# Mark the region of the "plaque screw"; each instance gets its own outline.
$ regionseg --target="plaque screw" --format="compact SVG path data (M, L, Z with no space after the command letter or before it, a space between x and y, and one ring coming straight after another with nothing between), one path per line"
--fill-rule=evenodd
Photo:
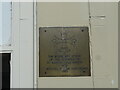
M85 71L82 72L85 73Z
M81 31L84 32L84 30Z
M43 31L46 32L46 31L47 30Z

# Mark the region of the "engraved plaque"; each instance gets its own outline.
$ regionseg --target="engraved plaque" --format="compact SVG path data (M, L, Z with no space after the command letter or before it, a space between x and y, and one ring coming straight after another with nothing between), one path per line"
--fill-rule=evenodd
M90 56L89 39L89 31L88 27L40 27L39 31L40 35L39 42L39 76L42 77L62 77L85 76L91 76L90 67Z

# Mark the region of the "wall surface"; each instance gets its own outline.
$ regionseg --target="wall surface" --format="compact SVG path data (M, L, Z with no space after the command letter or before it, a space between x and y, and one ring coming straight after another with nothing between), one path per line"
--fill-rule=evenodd
M33 33L34 35L33 30L33 3L20 3L14 2L12 6L12 24L13 22L12 27L13 33L12 42L13 46L12 50L13 48L12 57L12 88L33 88Z
M33 27L33 3L27 2L28 3L12 2L0 2L0 52L5 53L11 53L11 88L33 88L33 68L33 38L34 34Z
M92 57L93 62L93 66L94 70L93 69L94 77L94 87L97 88L114 88L118 87L118 3L116 2L91 2L90 5L91 23L91 37L92 47L93 59Z
M118 17L118 76L120 76L120 54L119 56L120 52L120 17ZM120 16L120 1L118 4L118 16ZM118 77L118 83L120 89L120 77Z
M58 26L59 27L68 27L77 26L79 27L84 26L88 26L89 28L89 13L88 2L56 2L38 2L37 5L37 30L39 30L39 27L46 27L50 26L54 27ZM93 78L92 76L90 77L39 77L39 75L37 75L38 79L38 87L41 88L93 88L93 81L92 83ZM39 59L37 64L38 66L39 68ZM39 69L37 69L37 72L39 72Z
M37 3L37 29L41 26L67 26L89 26L89 14L90 16L90 24L91 30L90 28L91 47L92 67L92 77L88 77L84 78L81 77L77 78L64 78L60 77L52 78L47 77L43 78L40 77L38 80L38 87L64 87L62 88L69 87L76 87L83 88L87 87L102 88L114 88L118 87L118 3L116 2L90 2L89 4L87 3L56 3L52 2L54 3Z
M50 3L51 2L45 2L41 3L43 2L39 3L38 1L37 6L37 22L38 22L40 26L88 26L89 24L89 17L88 6L88 2L84 3L86 2L77 2L79 3L75 2L56 2L58 3L54 2Z
M118 87L118 34L118 3L90 3L90 15L92 16L90 22L91 20L91 28L90 32L91 36L92 52L93 70L92 72L93 76L92 77L80 78L37 78L39 81L38 86L39 84L39 87L74 87L78 87L82 88L86 87L91 88L89 87L102 88L114 88ZM11 32L4 37L11 35L9 34L11 33L12 34L11 41L11 46L5 47L0 48L0 52L4 50L8 52L9 50L12 54L11 63L11 87L14 88L33 88L33 78L34 74L33 69L34 61L33 50L34 35L36 35L33 30L33 11L33 3L20 3L14 2L12 5L12 32L10 31ZM61 9L61 4L53 4L54 5L47 4L43 4L39 3L40 6L36 7L41 9L39 9L40 13L37 14L40 15L40 18L36 18L40 26L82 26L89 26L89 14L88 3L79 5L79 3L75 4L63 4ZM54 18L53 15L57 16L55 20ZM45 7L46 5L51 7L49 8ZM73 11L71 6L72 6L74 7ZM77 11L81 11L83 13L81 13ZM5 41L9 41L7 38ZM69 6L65 8L66 5ZM9 29L6 30L9 30L10 28L8 25ZM55 8L57 6L56 5L59 7ZM60 14L61 17L59 17ZM1 3L0 6L1 8ZM67 11L68 13L65 12ZM6 24L9 25L11 24ZM38 31L38 26L37 29ZM36 55L37 57L37 52Z
M11 32L12 34L11 25L11 13L12 15L11 10L11 3L9 2L0 2L0 45L3 46L9 46L11 43Z

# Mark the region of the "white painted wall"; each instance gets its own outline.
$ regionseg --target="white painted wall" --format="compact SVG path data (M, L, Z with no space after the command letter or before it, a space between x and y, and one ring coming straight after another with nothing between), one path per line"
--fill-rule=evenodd
M33 33L34 35L33 31L34 33L33 28L33 4L32 2L29 2L25 3L20 3L20 33L19 31L20 37L20 64L19 62L20 66L20 87L23 88L33 88L33 73L34 75L33 70L33 59L34 61L33 56Z
M9 2L0 2L0 45L3 46L9 46L11 43L11 35L12 37L11 32L12 32L11 27L11 3Z
M2 43L2 3L0 1L0 46Z
M12 88L33 88L33 33L34 35L33 30L33 5L32 1L30 4L29 2L25 3L26 2L22 3L15 2L13 3L12 18L13 18L12 21L13 35L12 39L13 43L13 50L12 55L13 53L12 60Z
M4 53L9 51L10 52L12 56L11 57L11 88L33 88L33 33L33 3L31 2L32 3L26 2L28 3L13 2L12 5L12 12L10 10L11 8L11 3L6 2L2 3L0 1L0 45L3 45L1 46L0 47L0 52L4 52ZM10 44L11 44L11 46L7 46ZM11 14L11 12L12 13L12 17ZM12 31L11 29L12 27Z

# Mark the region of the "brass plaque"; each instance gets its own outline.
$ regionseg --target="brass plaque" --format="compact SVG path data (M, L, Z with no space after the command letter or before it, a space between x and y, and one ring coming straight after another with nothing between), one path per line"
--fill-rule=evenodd
M42 77L65 77L82 76L91 76L90 65L90 56L89 39L89 31L88 27L40 27L39 30L40 35L39 42L39 62L39 76Z

